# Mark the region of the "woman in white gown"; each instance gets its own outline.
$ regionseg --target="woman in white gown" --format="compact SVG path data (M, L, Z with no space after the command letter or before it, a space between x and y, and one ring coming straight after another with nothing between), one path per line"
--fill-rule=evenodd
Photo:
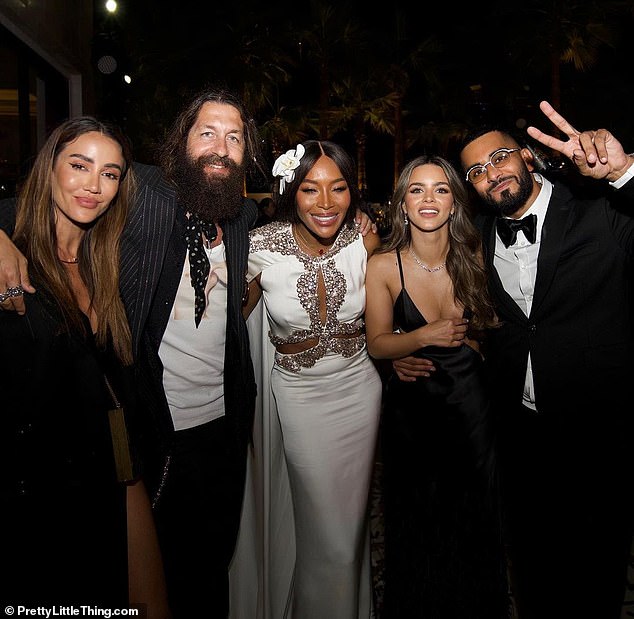
M266 542L259 559L278 574L260 575L260 587L257 616L302 619L369 619L372 605L369 541L368 496L374 460L382 391L381 379L366 349L363 317L365 305L365 274L368 255L380 244L376 232L361 236L352 221L359 203L354 162L340 146L330 142L309 140L278 158L272 173L281 179L275 197L279 220L250 232L248 314L262 297L268 322L268 336L274 347L272 368L261 373L270 373L270 394L260 392L260 398L277 409L290 492L276 491L259 506L279 515L264 523ZM274 502L292 499L292 519L282 506ZM269 484L279 490L280 484L271 470ZM284 516L294 527L283 526Z

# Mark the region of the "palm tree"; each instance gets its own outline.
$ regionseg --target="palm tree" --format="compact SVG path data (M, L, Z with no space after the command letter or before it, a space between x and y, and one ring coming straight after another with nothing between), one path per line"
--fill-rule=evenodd
M382 72L393 94L394 99L392 108L393 114L394 155L393 160L393 184L397 180L404 164L404 157L407 146L406 141L407 130L405 121L409 113L409 107L413 105L419 110L429 104L433 105L439 92L439 67L443 60L442 55L443 47L434 35L428 35L421 40L418 36L410 38L405 16L402 10L397 10L395 15L396 20L393 35L385 37L383 55L390 60L384 67ZM425 101L417 97L414 103L408 103L408 95L413 81L424 84Z
M268 112L279 109L279 96L280 88L291 81L293 72L296 68L296 62L288 52L278 43L279 39L274 29L259 19L257 14L240 12L235 23L226 23L226 35L224 71L227 76L235 76L235 87L239 90L246 105L253 113Z
M561 106L562 88L562 65L570 65L578 72L586 72L596 65L602 48L614 48L616 41L614 26L632 11L631 3L620 0L603 0L599 3L586 0L534 0L519 6L512 5L512 18L504 22L509 24L509 43L514 42L507 47L511 52L511 62L525 69L540 71L547 67L550 75L550 101L558 110ZM511 9L506 2L500 10L500 20L504 20L505 13L511 16Z
M367 46L367 34L350 15L345 6L333 6L322 0L310 0L310 24L299 32L299 46L303 61L313 64L317 68L319 132L320 139L326 139L334 133L331 123L333 119L330 106L331 86L342 70L346 72L346 65L340 61L363 53Z
M128 20L139 25L129 30L138 36L128 38L127 45L136 69L132 90L140 95L133 101L132 120L144 141L138 145L151 154L162 137L168 125L176 115L182 103L182 97L210 83L225 84L239 92L250 110L258 116L266 111L267 116L280 106L277 94L282 86L290 81L296 62L281 46L270 14L257 8L235 12L227 10L226 19L219 19L219 8L182 0L179 5L167 5L160 11L150 12L133 2L128 8ZM174 38L174 25L182 21L182 14L191 2L193 13L200 23L214 23L214 34L208 37L194 36L185 39L177 46L161 46L155 42ZM148 34L138 37L139 32Z
M306 140L313 132L313 126L310 119L311 110L300 107L289 107L283 106L275 110L274 114L261 124L260 131L263 139L268 143L271 154L274 159L297 143Z
M394 109L398 102L398 93L388 90L388 85L376 79L382 73L374 68L364 79L357 73L333 84L333 90L340 104L332 109L329 117L334 120L337 126L351 127L356 147L356 157L358 172L358 187L364 196L367 192L366 159L367 129L394 136Z

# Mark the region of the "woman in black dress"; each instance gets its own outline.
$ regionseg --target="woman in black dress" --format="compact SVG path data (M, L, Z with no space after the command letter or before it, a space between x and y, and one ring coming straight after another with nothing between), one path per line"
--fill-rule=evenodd
M0 440L0 509L4 520L0 543L5 569L2 590L6 603L34 605L81 605L122 608L134 604L147 604L147 617L168 617L162 565L148 496L133 461L133 451L120 450L124 457L117 459L114 453L127 445L123 424L114 442L110 427L110 409L121 421L133 408L131 383L132 353L130 333L118 288L119 244L134 186L129 145L116 128L86 116L65 121L53 131L39 153L16 201L14 243L28 259L33 291L15 285L0 294L2 301L25 295L26 314L0 311L0 391L3 395Z
M501 619L508 616L509 605L497 491L494 438L489 400L485 387L480 344L488 329L495 328L496 317L487 293L478 234L468 216L466 191L455 169L443 158L422 156L409 163L400 175L392 201L391 228L381 251L369 260L366 281L366 324L369 353L377 359L394 359L413 354L433 361L435 369L429 376L406 382L393 373L387 377L381 435L385 525L385 585L382 618L451 619Z

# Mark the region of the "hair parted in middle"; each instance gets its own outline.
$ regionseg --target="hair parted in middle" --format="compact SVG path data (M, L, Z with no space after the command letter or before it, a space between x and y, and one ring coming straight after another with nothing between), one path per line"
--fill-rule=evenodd
M208 102L229 105L235 108L239 113L244 126L245 152L244 166L247 173L260 173L265 180L270 178L264 166L264 161L258 129L246 106L236 92L224 87L207 87L194 94L176 118L168 132L159 150L159 163L169 181L174 181L174 173L178 155L186 152L186 146L189 132L194 124L203 105Z
M454 212L447 223L449 235L449 248L446 259L446 267L453 283L455 298L473 313L470 323L470 329L482 329L498 325L495 313L488 291L487 275L483 265L481 236L473 223L468 191L460 175L449 161L440 156L422 155L412 160L405 165L396 183L389 212L390 229L380 250L381 252L402 251L411 245L411 225L405 225L403 207L413 171L420 166L429 164L439 166L444 172L454 199Z
M53 190L54 167L60 153L82 135L93 132L109 138L120 146L124 163L117 193L107 209L86 231L79 248L79 268L93 305L97 308L99 319L96 332L96 342L105 348L108 338L112 337L116 352L124 363L132 363L132 355L129 327L119 292L119 262L120 240L136 191L136 178L132 167L133 158L131 145L127 137L117 125L87 115L66 120L52 130L38 154L26 179L18 192L15 229L12 240L28 259L32 280L37 286L48 290L67 326L81 333L86 330L85 318L72 291L68 273L58 259Z
M357 210L361 204L361 195L357 186L357 180L356 165L353 159L342 146L331 141L323 141L310 139L301 143L305 150L295 171L293 181L285 184L284 192L279 194L279 181L276 181L274 189L274 198L278 220L296 223L300 221L296 205L296 195L301 183L320 157L325 156L329 158L337 165L350 191L351 201L344 223L349 224L353 222Z

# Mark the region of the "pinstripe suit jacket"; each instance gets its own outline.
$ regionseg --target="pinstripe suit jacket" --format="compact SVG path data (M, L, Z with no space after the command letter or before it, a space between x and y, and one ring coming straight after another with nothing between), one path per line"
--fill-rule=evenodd
M173 426L162 383L162 367L158 351L180 280L187 250L183 237L185 213L178 205L174 188L166 182L159 168L135 162L134 169L138 179L138 194L122 237L120 263L120 289L130 325L138 375L137 386L140 392L141 416L138 433L142 441L146 459L146 481L151 489L169 451ZM252 200L244 199L244 208L237 218L221 223L228 271L227 300L227 319L224 368L225 414L235 432L236 448L244 448L251 436L256 389L245 320L242 316L242 300L246 278L249 243L248 230L254 224L258 214L257 206ZM0 228L12 234L15 218L15 199L0 200Z
M158 351L180 280L186 255L186 247L183 237L185 213L178 205L174 188L165 181L160 170L153 166L135 163L134 167L139 183L137 199L122 238L120 280L121 294L128 314L139 371L138 383L145 412L149 417L141 427L146 436L145 447L150 446L149 461L160 467L169 451L173 425L162 383L162 367ZM235 220L221 222L228 270L227 303L227 319L224 372L225 414L235 432L236 448L244 448L251 436L256 390L246 325L242 315L242 299L245 287L249 242L248 231L257 217L257 207L252 200L245 199L244 209ZM153 479L152 471L147 471L151 487Z

